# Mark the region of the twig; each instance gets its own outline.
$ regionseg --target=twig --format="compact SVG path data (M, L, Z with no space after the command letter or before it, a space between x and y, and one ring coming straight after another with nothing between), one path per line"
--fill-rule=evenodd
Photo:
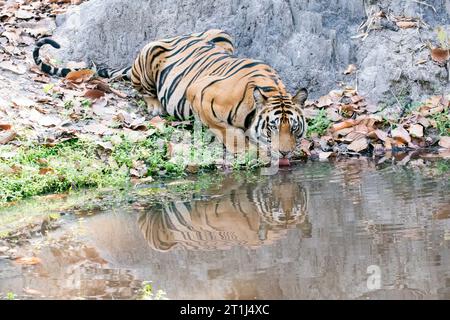
M432 8L435 13L437 13L437 11L434 6L425 2L416 0L412 0L413 2L427 6Z

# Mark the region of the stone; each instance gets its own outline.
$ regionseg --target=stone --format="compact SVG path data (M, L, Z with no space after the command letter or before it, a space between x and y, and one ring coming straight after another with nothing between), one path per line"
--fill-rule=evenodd
M62 44L62 49L58 51L51 49L60 59L91 62L112 67L123 67L131 64L139 51L145 44L153 40L215 28L220 28L229 32L235 40L238 56L264 60L277 70L291 93L300 86L309 88L312 98L316 98L338 88L338 84L357 86L360 93L367 96L369 102L376 104L382 101L394 106L397 97L408 96L415 101L423 96L450 91L448 71L429 59L429 50L421 45L429 41L437 45L436 26L442 26L450 35L450 6L448 1L437 1L433 5L436 10L420 3L406 0L391 1L385 0L345 0L337 1L315 0L223 0L199 2L195 0L136 0L132 1L112 0L93 0L84 3L58 18L55 39ZM382 10L393 14L419 18L430 26L419 29L411 28L406 29L387 27L381 22L379 29L370 31L366 38L354 37L358 32L358 26L367 19L366 14L372 8L376 11ZM349 75L344 73L349 64L354 64L357 70Z

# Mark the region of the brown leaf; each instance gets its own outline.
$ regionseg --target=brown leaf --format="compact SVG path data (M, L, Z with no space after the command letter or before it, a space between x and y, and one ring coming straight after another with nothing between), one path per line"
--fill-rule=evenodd
M354 141L348 146L348 150L350 150L355 152L359 152L364 150L368 148L368 142L366 138L365 137Z
M310 151L313 145L313 143L312 142L305 139L302 139L300 143L300 151L308 156L312 155Z
M364 97L359 95L356 95L352 97L351 98L352 103L356 104L364 100L365 99Z
M327 108L326 110L327 116L331 121L336 122L343 120L343 118L335 108Z
M74 71L70 72L65 78L67 80L72 82L79 83L85 82L91 79L95 72L89 69L81 69L83 70Z
M393 130L392 131L392 137L401 141L401 142L406 144L411 142L411 138L409 134L403 127L400 126Z
M413 28L417 27L417 22L411 21L397 21L396 23L398 27L405 29L409 28Z
M41 264L41 260L37 257L22 257L15 260L13 261L16 263L22 265L32 265Z
M164 129L166 122L167 121L158 116L157 116L155 117L154 117L150 120L149 124L153 126L159 130L160 130Z
M333 100L327 95L320 97L318 101L317 106L319 108L327 107L333 104Z
M365 137L366 135L365 133L356 131L352 131L346 136L342 139L340 139L344 142L350 143L354 141L359 140Z
M376 129L368 134L368 137L374 139L378 139L382 141L386 141L387 137L388 139L388 134L385 132L379 129Z
M354 130L353 129L352 127L348 127L350 128L345 128L337 131L333 133L333 136L336 140L336 138L340 138L345 136Z
M89 89L91 90L87 90L84 94L84 98L85 97L93 101L94 101L101 98L105 96L105 95L104 91L102 91L94 89Z
M450 219L450 205L446 205L448 206L444 206L433 213L432 218L432 219L439 220Z
M444 147L442 148L450 149L450 136L441 136L439 142L439 146Z
M351 127L355 126L357 122L353 119L349 119L344 121L333 125L332 127L332 131L336 132L336 131Z
M17 135L15 131L9 130L5 131L0 133L0 145L2 144L6 144L11 141L14 140Z
M1 123L0 124L0 129L3 130L9 130L13 127L12 126L11 124Z
M450 57L450 50L446 49L438 48L433 48L431 51L431 56L432 60L440 64L445 64Z
M41 168L39 171L40 176L41 175L45 175L49 173L53 173L55 171L51 168L47 168L49 167L45 168Z

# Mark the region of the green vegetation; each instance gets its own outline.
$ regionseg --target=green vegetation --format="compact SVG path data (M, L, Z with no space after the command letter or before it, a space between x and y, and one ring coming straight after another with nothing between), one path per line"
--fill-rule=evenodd
M6 295L6 300L14 300L16 299L16 295L12 292L8 292Z
M72 140L60 144L54 147L38 146L22 146L17 149L15 155L10 158L0 158L0 204L9 201L15 201L26 197L53 192L62 192L73 188L106 186L111 185L120 185L126 183L127 174L116 169L102 161L96 156L94 144L86 141ZM0 149L0 153L7 152L5 145Z
M131 178L136 177L144 178L150 176L179 178L191 173L214 170L218 160L222 159L222 145L211 144L211 135L206 129L195 131L193 135L199 136L194 144L179 141L192 133L169 126L164 126L158 129L152 127L150 135L131 140L126 134L111 136L100 142L83 139L74 139L60 143L55 146L44 146L24 142L20 147L9 145L0 146L0 205L33 196L51 193L59 193L75 189L113 187L117 189L122 189L130 185ZM233 170L254 169L262 165L254 156L245 154L229 160ZM178 153L174 154L174 147ZM101 146L107 144L106 148Z
M308 124L307 137L311 137L313 134L317 134L319 136L323 135L328 129L330 126L332 122L331 121L327 116L326 110L323 109L319 111L319 112L315 117L309 120L308 119Z
M444 111L446 112L439 113L432 116L432 120L436 121L436 127L438 131L441 136L450 136L450 116L448 112L448 110Z
M450 48L450 38L447 34L445 30L442 26L438 26L436 30L438 40L441 48L446 49Z
M155 293L152 285L151 282L143 282L143 287L140 291L140 296L138 297L142 300L167 300L166 295L166 294L163 290L159 290Z
M443 159L438 161L437 160L436 166L437 174L440 175L445 174L450 172L450 160Z

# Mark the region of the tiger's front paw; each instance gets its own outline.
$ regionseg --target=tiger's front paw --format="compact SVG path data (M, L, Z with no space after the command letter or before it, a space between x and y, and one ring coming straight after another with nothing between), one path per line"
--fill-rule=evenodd
M164 109L160 104L158 105L148 106L148 112L153 116L162 116L166 114Z
M160 116L165 115L165 111L160 102L156 98L150 97L144 97L145 103L146 101L147 109L148 113L152 115L153 116Z

